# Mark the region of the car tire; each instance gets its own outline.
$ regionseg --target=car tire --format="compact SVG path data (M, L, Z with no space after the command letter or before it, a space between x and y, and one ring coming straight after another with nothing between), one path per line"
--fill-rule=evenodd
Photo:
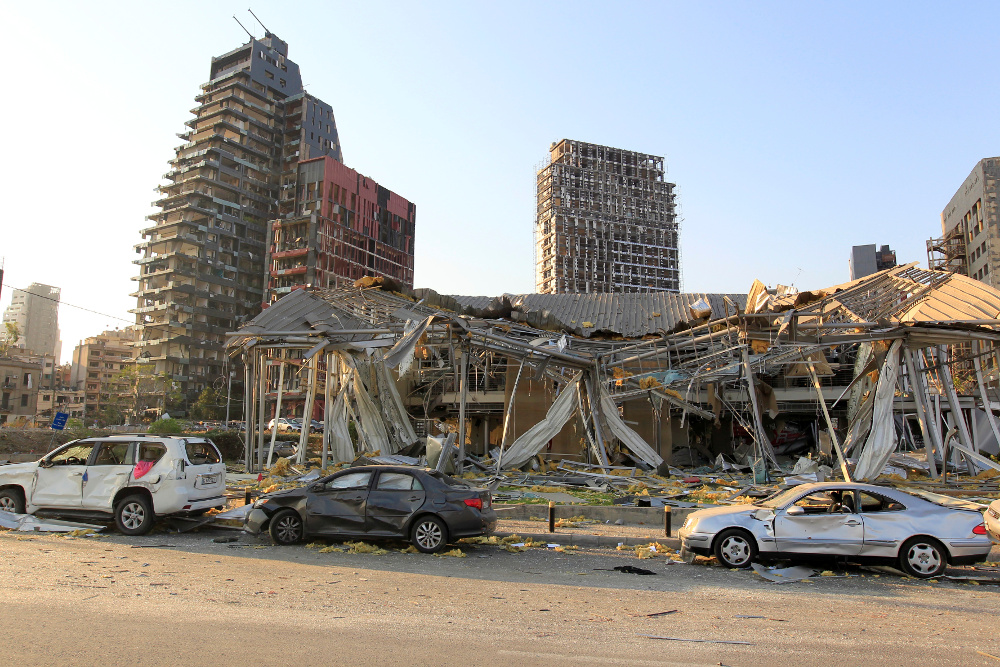
M726 567L736 569L748 568L758 556L758 548L755 540L748 532L738 529L728 529L721 532L715 540L714 553L719 562Z
M145 535L152 530L155 518L151 502L147 497L138 494L125 497L115 506L114 515L116 526L120 533L127 535Z
M414 524L411 533L411 539L413 546L423 553L434 553L442 550L446 545L448 540L446 527L442 520L434 516L428 515L419 518Z
M296 511L289 509L285 509L276 513L269 522L269 533L274 543L280 545L290 545L298 542L302 539L304 532L304 526L301 517Z
M904 542L899 552L899 559L900 569L909 576L925 579L941 575L947 566L947 553L943 545L935 539L926 537L914 537Z
M17 489L5 489L0 491L0 511L5 511L20 514L24 514L26 509L25 499L21 491Z

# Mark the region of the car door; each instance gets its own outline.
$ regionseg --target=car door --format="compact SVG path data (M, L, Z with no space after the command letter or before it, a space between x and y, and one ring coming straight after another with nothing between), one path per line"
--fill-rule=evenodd
M337 535L341 534L358 535L365 533L366 507L370 485L373 475L373 471L347 471L332 478L316 490L309 492L306 504L306 529L310 534L323 535Z
M127 484L133 466L134 444L127 441L100 441L97 445L95 454L91 458L83 477L82 492L82 507L89 510L112 511L112 502L117 491Z
M380 471L374 489L369 493L366 512L367 520L366 525L367 533L381 535L401 535L407 522L413 514L423 506L427 494L418 479L411 473Z
M922 527L909 516L904 505L898 501L872 491L859 491L860 509L864 524L864 544L861 554L865 556L894 558L897 554L902 542L913 534L927 529L927 527Z
M830 511L839 503L834 496L840 492L853 500L854 490L832 489L813 489L776 513L774 523L774 530L777 550L782 553L858 556L862 548L864 539L864 525L860 515L853 511L857 502L843 503L843 511Z
M67 444L43 458L35 472L34 484L31 493L30 503L39 507L77 509L82 506L82 497L83 477L87 469L87 463L97 442L85 440Z

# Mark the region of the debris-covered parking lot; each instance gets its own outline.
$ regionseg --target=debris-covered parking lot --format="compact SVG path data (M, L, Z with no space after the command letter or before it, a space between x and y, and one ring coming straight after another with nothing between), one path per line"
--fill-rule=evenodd
M157 532L139 539L113 533L89 538L0 531L0 583L5 593L0 613L7 635L3 652L12 664L173 662L170 646L185 637L203 647L194 663L229 664L272 661L318 663L335 654L358 664L407 661L465 665L477 655L510 664L818 664L835 658L850 663L881 661L966 665L992 664L1000 653L1000 639L987 630L1000 611L1000 586L967 582L912 580L893 572L850 566L832 568L800 582L774 584L751 570L735 571L715 566L707 558L692 565L674 562L669 553L640 559L633 548L531 548L513 553L498 545L457 545L464 557L406 553L408 544L383 543L386 553L370 553L338 543L275 547L268 541L217 528L184 533ZM1000 580L999 567L983 566L947 571ZM622 565L655 572L654 576L614 570ZM85 641L80 639L80 620L90 619Z

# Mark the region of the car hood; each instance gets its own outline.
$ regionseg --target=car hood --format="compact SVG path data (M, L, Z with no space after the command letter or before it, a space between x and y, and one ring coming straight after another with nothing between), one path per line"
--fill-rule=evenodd
M22 473L27 472L32 473L37 469L38 465L37 460L32 462L19 463L0 466L0 477L10 474Z
M761 508L754 505L746 504L734 505L721 506L697 510L688 516L701 520L707 518L727 515L746 514L751 514Z

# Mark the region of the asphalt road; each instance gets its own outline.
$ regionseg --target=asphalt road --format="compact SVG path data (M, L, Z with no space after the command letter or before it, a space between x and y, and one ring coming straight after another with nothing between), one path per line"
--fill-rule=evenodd
M209 531L195 533L73 538L0 532L0 665L260 665L264 664L607 665L776 665L885 664L1000 665L1000 643L1000 586L947 582L929 583L851 566L834 569L838 576L774 585L750 571L735 572L706 565L667 564L663 558L638 560L633 553L600 548L564 554L542 548L514 554L492 546L465 549L464 559L392 552L385 555L322 553L304 546L273 547L265 540L244 537L229 545L211 540L236 533ZM657 572L655 577L611 571L617 565L633 565ZM746 643L736 644L650 639L641 635Z

